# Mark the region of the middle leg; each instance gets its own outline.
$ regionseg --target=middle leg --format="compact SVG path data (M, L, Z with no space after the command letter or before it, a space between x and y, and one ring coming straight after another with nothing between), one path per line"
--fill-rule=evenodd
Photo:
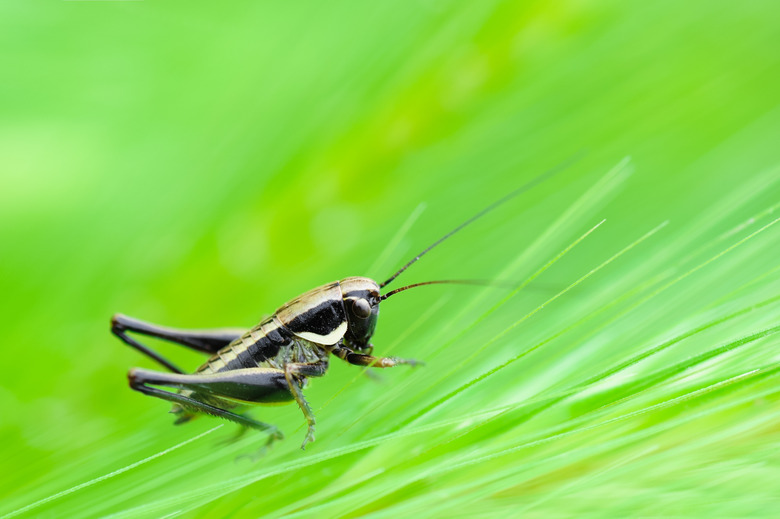
M302 390L302 386L306 376L315 377L322 376L327 369L328 365L327 360L323 360L313 363L287 363L284 370L285 378L292 394L302 411L307 422L307 434L300 448L304 450L307 443L316 439L314 435L316 420L312 409L306 400Z

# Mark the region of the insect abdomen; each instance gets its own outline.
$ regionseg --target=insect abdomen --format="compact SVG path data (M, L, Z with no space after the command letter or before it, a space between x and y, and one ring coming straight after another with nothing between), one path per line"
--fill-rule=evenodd
M273 316L265 320L219 351L204 364L198 368L197 373L218 373L224 371L257 367L267 360L277 356L281 348L291 344L292 335L280 324L277 317Z

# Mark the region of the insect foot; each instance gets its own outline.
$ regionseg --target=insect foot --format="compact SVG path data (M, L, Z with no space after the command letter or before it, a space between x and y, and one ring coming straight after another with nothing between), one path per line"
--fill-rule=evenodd
M271 448L275 441L282 440L284 439L284 436L280 430L274 427L274 428L268 430L269 435L264 445L260 450L260 454L263 455Z
M397 365L409 365L413 367L419 366L423 366L426 364L424 362L413 359L407 359L392 357L381 359L384 361L381 367L393 367Z
M271 448L275 441L285 439L282 433L277 427L272 426L264 430L268 435L268 436L264 444L254 453L245 453L238 455L235 459L236 462L246 459L251 463L256 463L270 452ZM243 436L243 432L248 428L242 427L240 432L222 443L229 444L233 443Z
M256 463L262 459L270 451L272 446L275 441L284 439L282 432L275 427L273 427L266 430L268 433L268 437L265 443L254 453L245 453L236 457L235 461L239 462L244 459L248 459L250 463Z
M314 436L315 431L314 424L310 424L307 431L307 434L301 446L301 450L305 450L305 447L308 442L314 442L315 440L315 434Z
M263 451L271 447L275 441L284 440L284 435L277 427L271 427L265 430L268 435L267 439L262 449ZM243 434L248 428L242 427L239 433L229 439L226 443L231 443L243 437Z

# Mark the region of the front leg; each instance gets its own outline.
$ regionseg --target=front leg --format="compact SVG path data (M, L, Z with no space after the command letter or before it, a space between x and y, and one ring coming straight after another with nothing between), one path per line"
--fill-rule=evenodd
M355 365L379 368L387 368L402 364L415 366L425 364L421 362L413 359L405 359L394 357L376 357L369 355L357 353L346 347L342 346L336 346L331 351L331 353L351 364Z
M363 375L367 378L375 382L380 382L383 380L382 377L371 370L364 370ZM374 347L372 343L363 348L358 348L353 352L367 355L372 355Z

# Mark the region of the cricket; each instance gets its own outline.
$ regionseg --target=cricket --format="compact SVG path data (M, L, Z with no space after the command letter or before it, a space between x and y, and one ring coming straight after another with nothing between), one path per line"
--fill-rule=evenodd
M183 424L204 413L234 422L246 429L256 429L269 435L265 446L284 437L277 427L256 420L242 413L247 405L295 403L301 408L308 427L301 449L315 440L315 416L303 393L309 378L325 376L332 355L352 365L374 368L388 368L400 365L418 366L420 361L393 357L377 357L372 355L374 347L371 341L377 322L381 302L400 292L420 286L436 284L457 284L486 285L490 282L470 280L437 280L410 284L382 294L383 290L412 265L441 243L468 225L544 180L556 171L550 170L491 204L438 239L409 261L382 283L366 277L349 277L317 287L280 306L273 314L249 330L237 329L186 330L159 326L116 313L111 320L111 331L125 343L151 358L169 371L164 373L135 367L127 373L131 389L174 403L171 412L176 415L175 424ZM182 345L211 356L193 374L186 373L127 333L150 336Z

